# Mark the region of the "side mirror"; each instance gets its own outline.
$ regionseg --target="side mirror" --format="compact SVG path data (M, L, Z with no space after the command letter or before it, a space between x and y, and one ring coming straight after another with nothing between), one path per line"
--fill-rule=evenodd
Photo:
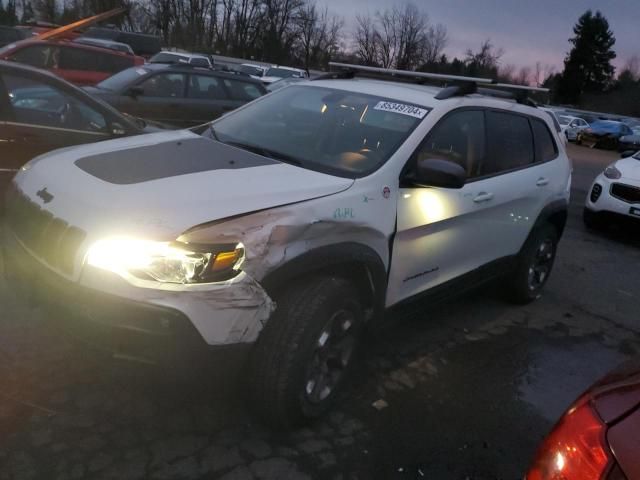
M621 158L627 158L632 156L637 152L634 150L628 150L621 152L620 157Z
M127 91L127 95L131 96L131 97L135 98L141 95L143 95L144 91L143 87L137 86L132 86L134 87L130 87Z
M427 187L428 186L455 189L459 189L464 186L467 178L466 171L459 165L450 161L438 159L425 159L417 161L415 176L411 180L414 185Z
M110 132L112 136L121 136L126 135L126 130L123 125L117 122L113 122L110 126Z

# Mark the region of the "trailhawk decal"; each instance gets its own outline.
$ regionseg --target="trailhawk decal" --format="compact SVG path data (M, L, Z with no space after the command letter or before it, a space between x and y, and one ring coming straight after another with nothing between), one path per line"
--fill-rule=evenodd
M395 113L410 116L421 119L425 117L428 112L428 109L418 107L406 104L389 102L385 101L379 101L373 110L377 110Z

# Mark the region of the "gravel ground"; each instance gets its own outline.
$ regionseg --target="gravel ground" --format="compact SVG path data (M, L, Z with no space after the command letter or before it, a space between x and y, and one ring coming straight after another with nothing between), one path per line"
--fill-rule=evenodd
M203 370L199 378L188 382L149 368L109 363L82 349L53 327L50 312L31 309L16 300L0 280L0 479L303 479L416 478L439 479L520 479L536 446L558 416L581 391L614 366L640 351L639 321L640 301L640 235L617 228L599 234L585 230L580 217L585 195L594 176L616 157L612 153L570 146L575 166L573 196L568 227L562 240L555 269L542 299L526 307L515 307L500 301L500 283L436 308L418 304L396 315L394 325L369 342L348 390L331 415L304 429L287 433L274 433L253 422L241 402L242 376L231 375L227 364Z

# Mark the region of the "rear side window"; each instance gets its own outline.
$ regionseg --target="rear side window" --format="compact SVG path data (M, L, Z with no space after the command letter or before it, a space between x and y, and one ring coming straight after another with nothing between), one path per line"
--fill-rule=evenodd
M222 84L221 80L216 77L201 75L191 75L190 78L189 89L187 94L188 98L208 100L224 100L228 99L227 94Z
M143 89L143 96L148 97L173 98L180 98L184 97L185 74L169 73L161 73L153 76L142 82L140 85Z
M502 112L486 111L487 131L487 156L482 167L482 175L492 175L527 166L534 162L534 146L532 132L527 117Z
M131 67L134 65L134 61L132 57L126 56L117 55L105 53L98 53L99 59L98 71L114 74Z
M233 80L225 79L224 82L230 93L231 97L235 100L246 101L251 101L263 95L259 88L255 85L251 83Z
M417 160L430 159L448 160L461 166L465 169L468 178L478 177L479 169L485 154L485 135L484 116L483 111L465 110L450 114L435 127L417 153Z
M22 63L39 68L58 68L60 59L60 48L46 45L33 45L19 50L11 55L10 59L17 62Z
M194 57L190 59L189 63L192 65L197 67L208 68L210 67L210 64L208 60L204 58Z
M558 154L557 147L547 126L545 123L537 119L531 119L531 124L534 135L535 143L536 162L544 162L552 160L556 158Z

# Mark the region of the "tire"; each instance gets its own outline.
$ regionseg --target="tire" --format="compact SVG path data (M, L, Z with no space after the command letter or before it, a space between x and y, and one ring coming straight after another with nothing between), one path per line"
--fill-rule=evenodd
M524 246L518 258L517 267L510 279L509 298L513 303L522 304L530 303L540 297L542 289L546 283L551 273L555 259L558 242L558 235L556 229L551 225L546 225L533 231Z
M300 425L323 414L334 402L348 374L363 333L364 317L357 290L350 282L341 278L324 276L309 279L291 287L276 298L277 310L264 328L252 353L250 364L249 402L252 409L265 424L277 429L289 429ZM328 393L326 389L320 387L332 385Z
M577 144L575 145L582 145L582 141L579 135L576 139L575 143Z
M591 211L587 208L583 208L583 221L585 225L588 229L595 230L599 230L603 228L603 223L601 219L596 212Z

